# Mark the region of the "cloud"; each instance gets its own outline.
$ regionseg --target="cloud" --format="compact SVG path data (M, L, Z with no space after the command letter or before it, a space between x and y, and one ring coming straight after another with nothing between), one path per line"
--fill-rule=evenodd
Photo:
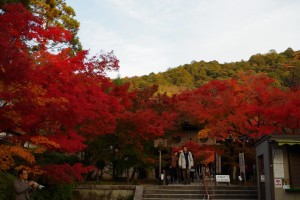
M181 0L125 0L105 0L101 1L93 0L89 5L89 12L80 9L85 3L79 0L75 10L78 14L81 25L79 35L84 47L90 49L94 53L101 49L108 51L113 50L120 61L121 68L120 72L121 76L145 75L154 72L164 71L168 68L192 62L192 60L217 60L221 62L237 61L241 59L247 59L254 53L264 53L271 49L282 51L289 47L296 49L300 47L298 37L300 30L298 23L300 19L300 2L295 0L255 0L251 1L233 0L191 0L187 1ZM71 6L75 1L66 0Z
M80 37L84 47L90 49L91 54L95 54L100 52L101 50L108 51L114 50L113 51L120 61L120 72L121 76L126 76L143 75L145 71L150 71L154 68L166 62L164 58L164 49L161 45L163 43L158 43L151 45L148 40L135 40L131 40L123 36L100 25L95 22L91 21L83 21L81 27Z
M132 19L140 22L147 25L157 25L164 21L168 20L173 18L175 13L174 13L178 8L179 2L183 2L182 1L174 0L165 0L163 1L159 0L143 1L129 0L125 1L121 0L108 0L114 7L116 9L125 16Z

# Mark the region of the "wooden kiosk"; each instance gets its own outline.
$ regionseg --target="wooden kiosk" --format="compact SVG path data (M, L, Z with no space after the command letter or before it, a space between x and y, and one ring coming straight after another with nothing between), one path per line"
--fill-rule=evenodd
M263 137L255 144L256 150L257 181L258 183L258 196L260 200L291 200L300 199L300 135L279 135L267 135Z

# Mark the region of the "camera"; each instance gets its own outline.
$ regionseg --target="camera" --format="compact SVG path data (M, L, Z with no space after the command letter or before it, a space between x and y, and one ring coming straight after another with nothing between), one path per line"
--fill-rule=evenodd
M35 188L42 189L46 186L41 185L36 182L34 182L33 187Z
M42 189L46 186L41 185L38 185L38 189Z

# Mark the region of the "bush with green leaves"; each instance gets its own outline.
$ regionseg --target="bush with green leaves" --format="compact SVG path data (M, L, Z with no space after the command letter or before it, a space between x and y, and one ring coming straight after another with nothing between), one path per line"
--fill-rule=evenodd
M16 178L12 175L8 173L5 173L0 171L0 200L8 200L13 198L13 182L15 179Z

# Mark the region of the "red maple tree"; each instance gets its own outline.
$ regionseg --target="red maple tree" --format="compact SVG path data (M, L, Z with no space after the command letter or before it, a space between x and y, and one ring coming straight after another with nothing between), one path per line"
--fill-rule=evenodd
M64 48L63 44L70 41L72 37L71 33L59 27L44 28L43 22L28 11L20 4L3 5L3 11L0 16L0 96L1 100L0 115L0 131L9 134L17 134L19 137L9 137L3 145L7 147L17 145L30 153L34 153L32 148L24 148L25 143L37 146L46 150L56 150L73 153L83 150L86 146L84 142L100 134L112 133L116 126L116 117L122 110L119 99L115 94L114 84L106 76L105 71L118 69L118 61L112 53L103 53L90 58L87 51L75 52L68 47ZM15 162L11 162L6 169L14 166ZM1 165L5 163L5 159L0 159Z
M299 127L299 91L285 89L281 89L275 86L274 80L265 76L251 76L241 75L239 79L224 80L222 81L214 80L203 86L193 91L184 93L178 96L178 108L181 115L188 119L193 123L200 123L205 127L210 129L210 137L215 137L221 139L232 137L237 138L244 136L252 138L259 138L264 135L275 133L294 133Z

